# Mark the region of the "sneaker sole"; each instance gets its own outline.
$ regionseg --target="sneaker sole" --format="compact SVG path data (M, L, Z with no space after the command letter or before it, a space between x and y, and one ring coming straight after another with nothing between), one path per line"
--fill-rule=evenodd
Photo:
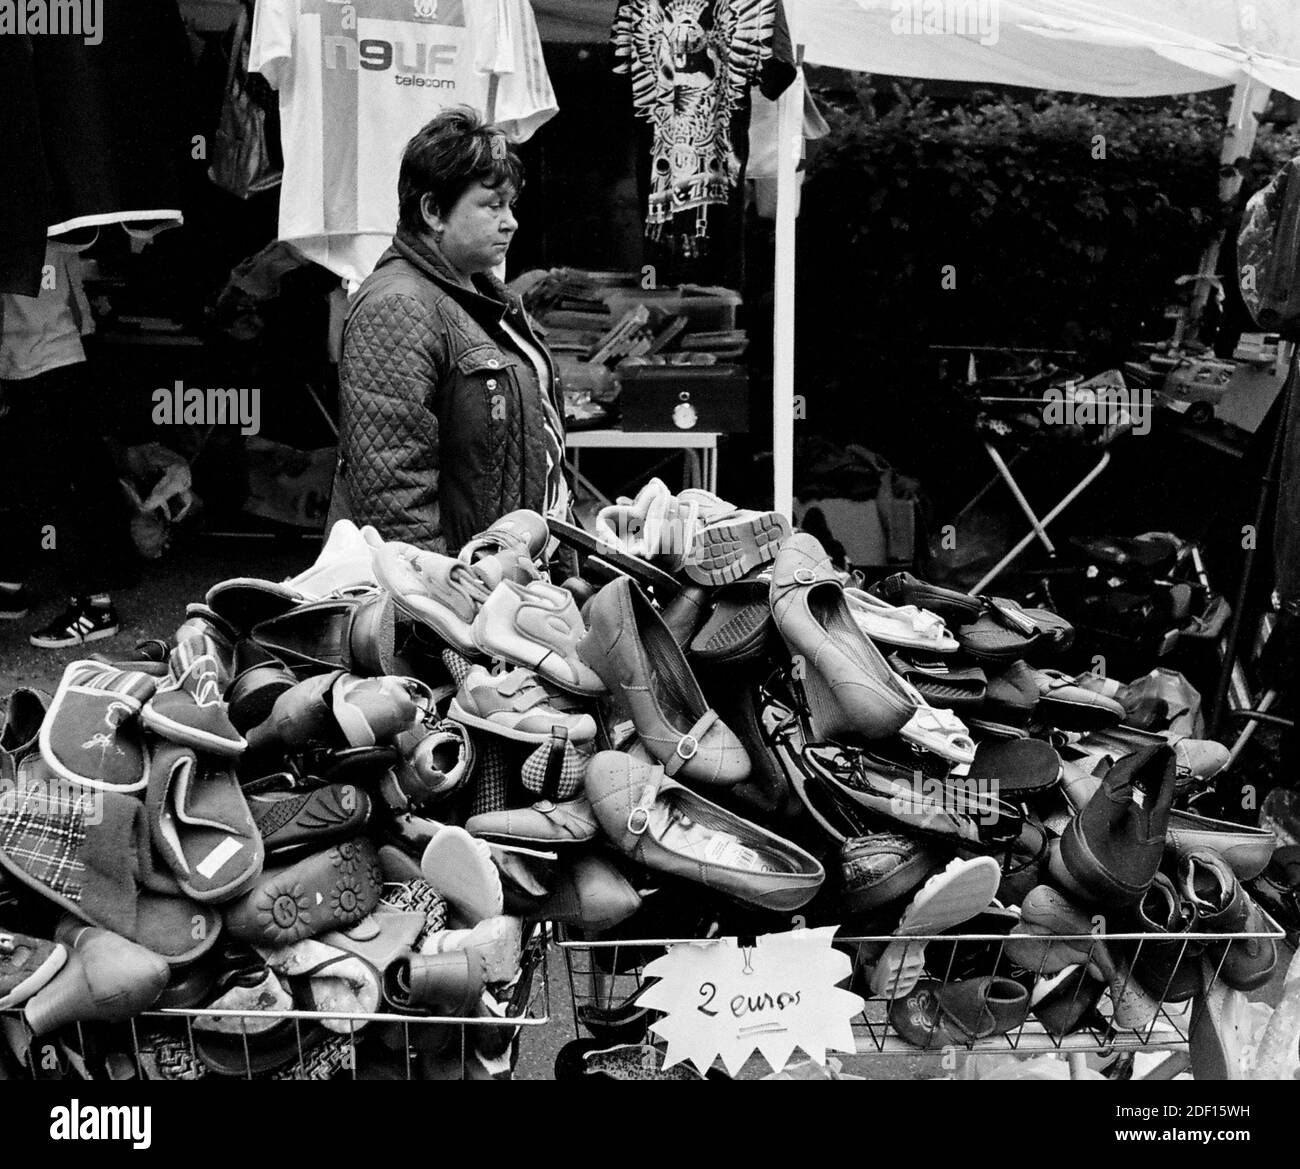
M110 629L97 630L80 637L59 639L51 638L43 638L35 634L29 635L29 644L39 648L49 648L54 649L76 647L94 641L110 638L118 635L121 626L115 626Z
M781 546L792 532L789 520L777 513L766 513L754 518L730 523L724 521L701 530L696 536L684 568L687 577L695 583L716 586L737 581L755 569L774 560Z

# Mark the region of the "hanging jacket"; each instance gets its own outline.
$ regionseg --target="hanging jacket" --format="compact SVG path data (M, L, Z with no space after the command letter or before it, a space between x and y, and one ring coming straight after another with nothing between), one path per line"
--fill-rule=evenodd
M345 517L375 526L384 538L412 543L433 551L454 551L505 513L518 508L544 510L547 472L543 405L535 368L510 342L500 323L506 319L547 357L554 408L562 420L563 406L554 366L517 297L492 275L475 276L476 292L457 284L445 259L429 243L400 230L389 248L349 305L340 370L340 428L339 455L329 522Z

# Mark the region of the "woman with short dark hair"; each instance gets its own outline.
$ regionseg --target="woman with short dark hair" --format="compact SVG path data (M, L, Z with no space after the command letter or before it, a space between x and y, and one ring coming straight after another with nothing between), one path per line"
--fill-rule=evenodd
M569 492L564 473L563 407L553 363L517 297L494 276L518 227L513 207L523 180L521 162L505 133L462 106L439 113L405 147L399 175L399 227L392 243L349 306L340 371L340 444L330 522L346 517L375 526L384 538L452 552L511 509L528 508L558 519L569 517Z

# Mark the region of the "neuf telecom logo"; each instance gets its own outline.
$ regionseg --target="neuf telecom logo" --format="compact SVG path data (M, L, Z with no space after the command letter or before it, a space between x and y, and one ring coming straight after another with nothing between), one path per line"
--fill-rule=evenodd
M97 46L103 42L104 6L103 0L0 0L0 36L32 36L41 35L82 37L86 46Z

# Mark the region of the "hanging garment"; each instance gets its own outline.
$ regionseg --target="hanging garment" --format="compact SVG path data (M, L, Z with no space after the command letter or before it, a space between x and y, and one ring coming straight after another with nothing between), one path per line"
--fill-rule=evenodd
M192 146L187 116L191 61L188 41L175 0L131 0L109 5L95 44L76 34L21 35L0 32L0 149L6 177L0 184L0 291L35 297L39 289L45 237L88 226L125 222L182 222L181 193Z
M621 0L610 36L617 59L613 71L631 75L635 111L653 127L651 184L645 233L652 241L675 235L681 250L691 256L701 250L709 230L708 207L726 206L742 175L743 166L733 143L733 116L747 108L749 90L772 57L779 7L777 0Z
M261 73L279 93L285 166L280 205L279 238L290 241L309 258L353 283L365 278L391 242L398 218L397 182L402 152L410 138L442 108L466 104L502 126L513 139L524 141L558 111L528 0L353 0L257 0L249 69Z
M81 363L86 359L81 337L94 331L94 322L82 282L76 248L48 240L40 277L39 294L34 297L12 294L0 294L0 381L26 380L65 366Z

